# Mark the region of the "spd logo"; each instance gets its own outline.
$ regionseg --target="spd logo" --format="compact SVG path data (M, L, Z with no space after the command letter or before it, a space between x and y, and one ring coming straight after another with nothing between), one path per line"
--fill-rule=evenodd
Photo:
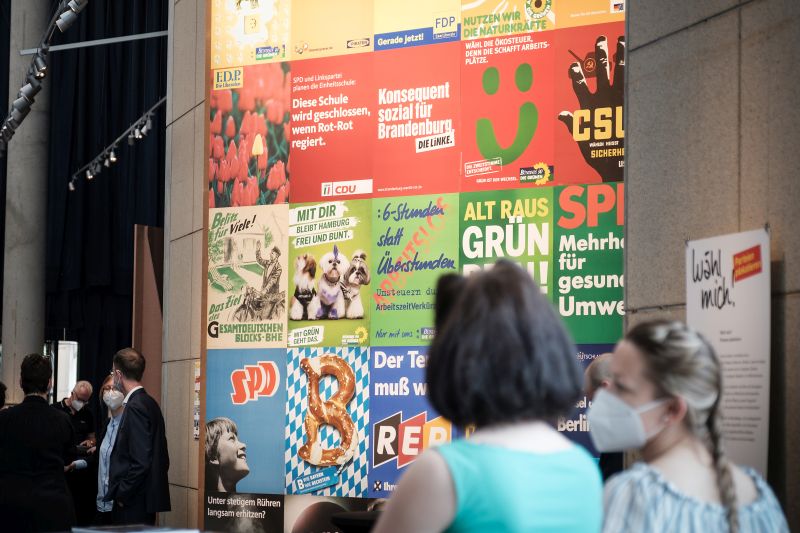
M231 374L231 382L233 391L231 394L231 399L234 405L242 405L250 401L256 400L260 397L271 397L277 392L280 382L280 375L276 364L271 361L260 361L255 365L247 365L242 369L234 370Z
M421 452L429 447L450 442L452 437L452 424L440 416L427 421L427 412L424 411L404 421L400 411L373 425L373 467L378 467L396 458L397 467L401 468L412 462Z

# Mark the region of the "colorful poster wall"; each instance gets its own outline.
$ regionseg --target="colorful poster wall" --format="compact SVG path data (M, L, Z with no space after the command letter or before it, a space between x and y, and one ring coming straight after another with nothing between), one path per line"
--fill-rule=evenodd
M201 178L208 188L205 318L206 350L202 358L200 441L209 449L202 509L205 529L245 531L337 531L329 517L344 511L366 510L393 493L402 475L423 451L469 435L475 429L455 427L431 407L424 375L433 335L437 278L448 271L471 275L507 258L524 268L559 312L576 343L576 360L583 366L613 347L622 334L624 307L624 1L587 0L358 1L347 6L317 0L217 0L207 3L211 49L207 80L208 167ZM592 451L585 414L590 402L582 396L572 412L555 422L557 429ZM216 438L224 434L231 441L234 488L214 477L223 461Z

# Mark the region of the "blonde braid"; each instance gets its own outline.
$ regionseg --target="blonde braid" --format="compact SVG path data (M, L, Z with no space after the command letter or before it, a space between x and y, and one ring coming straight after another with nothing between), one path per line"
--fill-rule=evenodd
M737 501L731 466L724 453L720 418L718 410L719 398L712 408L706 422L717 481L721 503L726 508L726 515L730 533L738 533L739 529Z

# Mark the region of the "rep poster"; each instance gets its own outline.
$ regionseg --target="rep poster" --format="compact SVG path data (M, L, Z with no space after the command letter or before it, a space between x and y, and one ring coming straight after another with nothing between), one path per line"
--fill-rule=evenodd
M208 254L207 343L209 348L263 347L286 347L286 305L288 281L288 205L282 205L216 209L209 210Z
M768 437L769 433L771 297L770 286L770 236L768 230L764 228L740 233L689 241L686 248L686 310L687 324L701 333L714 348L722 365L724 389L721 404L723 419L722 427L727 454L734 463L752 466L765 475L768 461Z

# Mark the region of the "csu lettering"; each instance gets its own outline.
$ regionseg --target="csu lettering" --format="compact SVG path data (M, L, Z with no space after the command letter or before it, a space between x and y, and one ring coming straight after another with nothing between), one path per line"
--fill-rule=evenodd
M241 405L251 401L256 400L260 397L271 397L276 393L280 384L280 375L276 364L271 361L260 361L255 365L247 365L242 369L234 370L231 374L231 382L233 390L231 394L231 399L234 405Z
M580 109L574 112L573 129L572 134L575 141L608 140L613 138L618 139L624 138L623 113L623 106L616 106L615 108L607 107L597 108L593 111L588 109Z

